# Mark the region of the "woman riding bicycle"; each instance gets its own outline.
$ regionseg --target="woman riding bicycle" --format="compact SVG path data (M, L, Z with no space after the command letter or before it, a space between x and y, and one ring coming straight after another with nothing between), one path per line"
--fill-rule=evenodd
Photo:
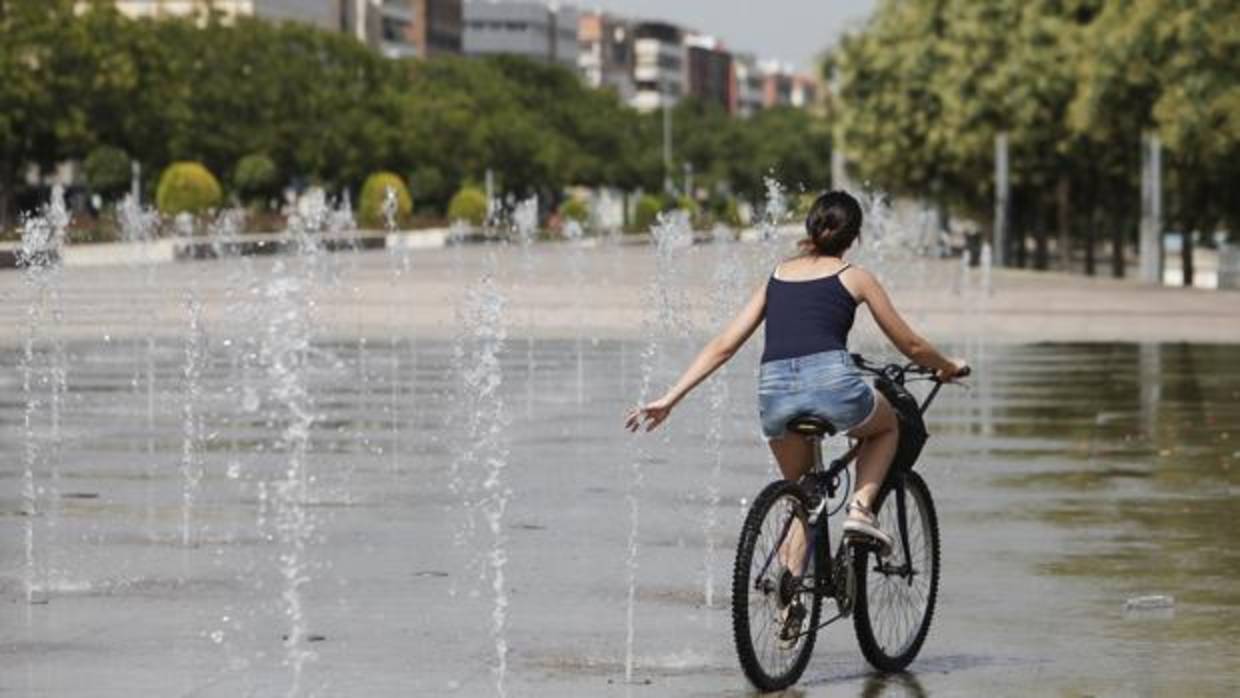
M727 327L706 345L674 385L661 398L633 410L626 418L626 427L634 432L644 423L647 432L658 426L690 391L732 357L765 319L765 346L760 367L758 397L761 427L785 480L798 481L814 463L810 443L798 435L787 433L786 424L794 417L810 415L829 421L836 429L860 440L857 461L857 483L843 528L847 534L870 537L884 549L890 549L893 539L878 527L871 507L896 452L898 437L896 412L883 396L865 382L846 348L857 305L865 304L884 333L899 350L917 364L936 371L940 380L949 381L966 367L964 361L948 359L910 328L893 306L881 284L870 272L845 262L843 256L860 234L862 210L856 199L844 191L832 191L817 197L806 219L807 237L799 243L801 254L778 265Z

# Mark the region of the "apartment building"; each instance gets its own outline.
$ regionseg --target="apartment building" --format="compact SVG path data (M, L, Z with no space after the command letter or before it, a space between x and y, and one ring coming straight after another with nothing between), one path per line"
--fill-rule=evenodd
M578 51L579 15L575 8L554 3L529 1L499 2L492 0L465 0L463 7L463 51L470 56L504 54L521 56L578 70Z
M758 59L752 54L733 54L733 75L735 88L734 99L734 113L742 117L749 117L763 109L765 102L765 76L759 66Z
M687 92L686 49L684 42L684 33L678 26L662 22L639 22L634 27L634 64L633 73L635 92L630 104L640 111L651 111L678 103Z
M411 0L413 8L413 25L408 32L417 56L423 58L445 55L461 54L463 50L463 23L462 0Z
M153 18L183 16L212 10L222 13L225 17L252 16L277 21L293 21L304 22L328 29L339 29L340 0L213 0L209 2L205 0L117 0L116 5L119 11L130 17L149 17Z
M350 34L391 58L424 57L446 53L461 53L461 0L117 0L116 7L130 17L170 17L204 13L209 9L222 13L226 17L248 16L274 21L302 22L328 30Z
M579 46L578 67L584 81L592 87L612 89L624 103L630 102L635 95L633 32L631 24L627 20L596 12L582 14L579 19L578 36Z
M730 113L735 112L735 86L732 54L723 48L722 43L713 37L701 35L690 35L685 38L686 75L687 94L708 103L716 104Z

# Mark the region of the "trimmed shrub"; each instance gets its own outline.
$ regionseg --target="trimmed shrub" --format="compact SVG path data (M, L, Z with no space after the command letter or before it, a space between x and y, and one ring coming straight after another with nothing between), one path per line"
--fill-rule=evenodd
M648 232L656 221L658 215L664 208L664 203L662 197L652 194L643 194L636 203L632 226L634 232Z
M701 222L701 206L695 199L687 195L681 195L675 199L675 209L682 210L688 213L691 224L695 226Z
M279 176L277 165L271 158L264 154L256 153L241 158L235 166L233 176L233 185L244 201L251 203L261 202L270 198L276 193Z
M121 193L129 186L131 174L131 158L123 149L112 146L105 145L97 147L90 152L83 163L83 171L88 184L93 191L105 197L111 197Z
M720 195L711 199L706 207L715 221L734 229L740 228L743 224L739 204L735 197Z
M451 199L448 209L448 217L450 221L465 221L476 226L483 225L487 214L487 201L485 193L476 187L464 186Z
M217 180L205 166L196 162L177 162L165 169L159 180L156 195L156 204L161 213L173 215L185 212L196 214L218 206L222 198L222 190Z
M396 217L397 221L407 220L412 211L412 201L407 187L399 176L390 172L378 172L369 176L362 187L359 203L359 219L362 225L371 228L385 227L387 222L383 209L389 187L395 191L397 206Z
M590 215L589 207L585 201L577 198L569 198L562 203L559 209L559 215L564 221L573 220L579 223L584 224L588 222Z

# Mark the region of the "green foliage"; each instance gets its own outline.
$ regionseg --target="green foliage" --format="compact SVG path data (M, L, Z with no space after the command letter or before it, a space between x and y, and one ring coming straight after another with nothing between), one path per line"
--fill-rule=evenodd
M1223 0L1177 3L1154 0L1075 0L1068 2L1009 0L884 0L862 32L846 38L823 66L838 87L831 110L856 178L895 193L927 194L986 221L992 213L995 136L1008 133L1016 225L1030 227L1044 250L1047 221L1060 220L1061 242L1067 241L1062 221L1093 234L1092 211L1111 224L1115 241L1123 245L1139 192L1139 152L1142 133L1157 132L1166 146L1164 186L1170 226L1207 229L1218 220L1240 220L1240 199L1216 194L1240 176L1240 91L1237 87L1234 57L1240 53L1240 4Z
M104 145L93 149L83 163L83 170L87 183L97 193L106 197L112 197L124 191L130 183L131 175L131 161L129 156L123 149Z
M279 184L279 175L277 165L271 158L264 154L250 154L238 161L233 174L233 185L241 196L250 203L261 202L273 196L278 192Z
M719 221L725 225L734 229L738 229L744 225L741 215L739 204L735 197L728 196L724 198L721 205L716 208L716 215Z
M561 205L559 209L559 214L562 219L566 220L573 220L583 224L588 222L590 214L588 203L576 197L566 199Z
M217 180L205 166L196 162L180 162L170 165L160 176L156 194L156 204L161 213L172 215L184 212L197 214L218 206L222 199L222 190Z
M657 220L658 215L664 210L664 201L662 197L651 194L644 194L637 199L631 228L635 232L645 232L650 230Z
M453 221L464 221L476 226L482 225L485 221L487 210L487 202L485 193L476 187L464 186L452 198L448 207L448 218Z
M1051 193L1066 184L1074 210L1114 212L1136 208L1138 141L1143 131L1157 132L1166 144L1168 225L1204 228L1222 220L1240 228L1240 197L1226 196L1240 176L1240 100L1233 57L1240 54L1240 4L1227 0L1173 3L1159 0L881 0L867 26L842 41L826 63L836 88L827 118L793 107L764 110L747 119L732 118L716 105L686 98L672 111L673 161L665 174L661 150L663 114L637 114L609 92L586 88L571 70L512 57L390 61L349 36L295 23L270 23L251 18L130 20L107 1L0 2L0 229L27 167L81 159L104 144L120 148L153 172L174 161L195 161L223 173L244 196L266 195L258 178L241 177L241 163L252 154L265 153L277 172L340 190L379 170L407 174L418 208L444 211L459 182L480 181L489 168L517 197L581 184L662 191L666 175L678 183L691 166L695 187L758 202L769 174L790 187L817 190L827 187L834 137L846 147L855 180L895 193L929 194L943 203L986 220L991 214L994 135L1010 134L1015 197L1040 211L1053 205ZM660 206L648 206L634 225L646 230Z
M259 152L269 158L278 176L307 179L330 189L343 189L377 170L408 174L412 197L420 209L445 210L458 182L480 181L490 168L510 194L521 196L579 185L662 190L661 115L636 113L609 91L587 88L572 70L513 57L476 58L448 57L419 61L390 61L349 36L295 23L270 23L254 18L130 20L119 13L112 2L0 2L0 164L0 213L30 164L48 167L67 159L79 159L100 143L119 146L153 172L174 161L197 161L216 172L229 172L230 183L245 199L277 193L238 173L243 160ZM798 110L774 110L749 120L732 119L717 107L686 99L674 112L674 174L678 180L688 163L701 187L725 183L742 196L755 200L762 195L762 176L770 172L792 183L824 180L829 162L826 121Z
M703 221L701 207L699 203L693 198L687 195L681 195L676 197L669 208L672 208L686 212L688 214L691 225L697 226L701 225Z
M437 212L443 208L434 206L434 202L447 200L452 193L451 186L448 181L437 167L430 165L420 167L409 176L411 195L415 204L430 204Z
M373 228L383 227L388 224L384 212L384 206L389 188L395 191L397 204L396 221L406 221L412 212L412 202L410 194L403 180L397 175L390 172L377 172L367 178L360 193L358 210L360 223L365 226Z

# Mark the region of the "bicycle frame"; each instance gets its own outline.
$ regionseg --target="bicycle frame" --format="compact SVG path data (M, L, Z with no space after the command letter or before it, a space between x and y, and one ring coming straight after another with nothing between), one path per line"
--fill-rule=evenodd
M856 442L843 454L824 467L821 436L808 436L814 463L802 479L822 480L825 493L815 510L810 513L810 527L805 564L816 554L818 545L825 545L822 566L815 565L813 585L809 590L816 595L836 599L839 609L838 614L801 633L815 632L838 620L851 614L852 599L841 593L837 586L842 581L836 572L836 560L845 554L845 541L841 539L833 556L828 519L824 514L829 500L835 496L839 487L839 476L856 457L861 442ZM897 523L906 570L894 572L906 577L911 585L915 572L912 568L907 531L907 509L902 473L893 470L887 476L894 488L897 511ZM918 408L923 416L945 383L935 379L934 386ZM889 380L903 385L905 381L904 371L900 371L898 376L888 374L884 371L862 368L878 376L877 380ZM791 526L791 518L781 532L779 539L781 543ZM850 570L845 568L844 573L849 574Z

